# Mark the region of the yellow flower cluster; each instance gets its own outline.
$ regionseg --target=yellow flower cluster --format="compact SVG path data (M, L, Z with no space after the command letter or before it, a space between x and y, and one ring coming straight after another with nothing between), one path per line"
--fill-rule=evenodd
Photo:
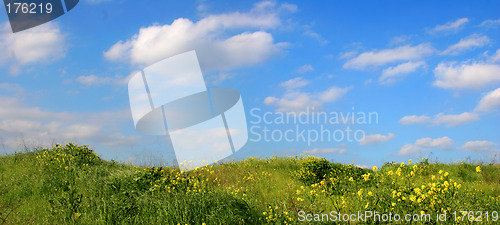
M277 206L271 207L273 206L268 206L267 210L263 211L262 214L264 217L265 222L273 224L279 223L281 220L283 224L290 224L293 220L290 213L286 211L282 210Z

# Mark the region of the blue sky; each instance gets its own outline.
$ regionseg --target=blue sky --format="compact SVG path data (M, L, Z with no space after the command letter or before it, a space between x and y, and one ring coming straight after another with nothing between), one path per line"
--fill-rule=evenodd
M380 165L385 161L403 161L427 156L447 163L468 158L485 161L500 160L500 135L498 131L500 114L500 3L495 1L474 2L454 1L372 1L329 1L310 3L299 1L265 1L261 2L239 1L179 1L106 1L90 0L80 2L73 10L47 24L14 34L10 30L6 13L0 13L0 75L0 140L3 153L15 152L25 143L29 145L50 145L54 142L74 141L80 144L88 144L105 158L137 163L172 160L170 143L166 137L142 135L135 131L130 111L127 89L128 78L137 70L164 58L196 49L207 87L225 87L237 89L242 95L249 127L266 125L249 123L257 119L249 113L251 109L258 108L258 113L296 112L313 107L322 112L359 113L377 112L377 124L322 124L329 129L346 129L362 130L366 138L362 141L318 141L310 143L299 141L250 141L232 157L311 154L337 161L367 166ZM270 124L268 129L283 131L295 128L296 124ZM301 126L301 129L318 130L320 125ZM255 133L249 132L249 139L256 139Z

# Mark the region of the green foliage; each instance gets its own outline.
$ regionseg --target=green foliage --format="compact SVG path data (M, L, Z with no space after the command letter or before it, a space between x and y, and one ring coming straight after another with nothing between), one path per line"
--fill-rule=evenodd
M308 185L320 182L327 177L330 173L332 169L332 165L329 161L325 159L312 156L308 156L303 158L299 161L300 169L296 173L296 177L303 182Z
M178 168L160 167L137 167L101 160L88 146L78 146L71 143L44 149L0 158L0 224L204 224L300 224L297 212L318 213L328 213L332 211L351 213L367 210L381 212L406 213L430 213L434 219L436 212L448 211L446 224L455 224L451 217L451 210L496 211L500 208L500 167L492 165L480 165L468 163L447 164L431 163L426 159L413 163L386 163L382 168L364 169L348 164L333 163L319 157L272 157L267 159L251 158L240 161L207 166L182 174ZM362 223L378 223L371 219ZM318 224L332 223L324 221Z

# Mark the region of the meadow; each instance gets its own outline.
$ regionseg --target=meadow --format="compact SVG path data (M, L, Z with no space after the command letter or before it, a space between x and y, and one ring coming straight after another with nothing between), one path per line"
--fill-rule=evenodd
M103 160L86 146L78 146L70 143L0 157L0 224L311 224L458 224L499 224L500 205L500 166L463 161L445 164L424 159L402 162L388 162L379 168L363 169L352 165L337 163L313 156L250 158L236 162L218 163L180 174L178 168L158 167L139 167Z

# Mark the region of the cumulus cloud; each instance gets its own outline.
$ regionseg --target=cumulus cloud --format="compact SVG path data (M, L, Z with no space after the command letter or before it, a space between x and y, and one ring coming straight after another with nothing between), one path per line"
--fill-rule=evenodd
M492 84L498 83L500 80L500 65L474 62L466 62L459 64L455 62L451 62L449 63L440 63L434 70L434 75L436 79L432 84L438 87L452 89L474 89L476 90L484 88Z
M314 69L310 64L306 64L300 67L296 70L297 73L302 74L308 72L314 71Z
M351 87L346 87L342 88L334 86L327 89L321 92L313 93L305 92L299 89L309 84L311 82L301 77L297 77L286 81L281 83L280 86L284 88L285 92L282 97L277 97L269 96L264 99L264 104L272 106L277 107L276 111L283 112L293 111L294 112L300 112L306 110L307 107L311 108L313 107L318 110L321 109L323 104L333 102L339 99L347 93L347 91L351 89Z
M470 141L464 144L462 147L464 150L478 152L495 152L500 151L500 149L498 149L495 147L499 144L488 141L483 140L481 141Z
M410 155L419 153L423 153L423 152L427 151L427 149L420 146L419 146L412 144L407 144L403 146L402 146L399 151L398 154L402 156Z
M438 25L435 27L430 31L431 33L442 32L456 32L462 29L469 21L469 19L467 18L460 18L455 21L444 23L446 24Z
M325 148L317 149L319 148L315 148L310 150L306 150L302 153L307 154L324 154L331 153L344 154L346 151L346 149L342 148Z
M294 9L291 4L276 6L275 2L266 1L257 4L248 12L241 13L237 12L207 16L196 22L183 18L177 19L170 24L154 24L150 26L141 28L138 33L132 36L129 40L117 42L103 53L106 59L116 61L127 61L133 64L148 65L164 58L194 49L197 51L198 57L203 70L207 72L232 69L237 67L257 64L265 61L277 54L281 53L287 43L275 43L272 35L265 30L281 26L280 13ZM251 30L231 36L227 35L230 30Z
M461 52L480 47L484 46L491 42L490 41L490 40L487 36L478 34L473 34L469 36L464 38L463 38L457 43L450 46L445 50L441 53L443 54L456 55Z
M360 145L372 145L380 143L386 142L396 137L397 136L392 133L388 133L387 135L377 134L364 136L366 137L362 140L361 139Z
M434 139L430 138L422 138L416 141L415 144L419 146L428 147L437 147L441 149L449 149L451 148L453 143L452 139L446 136L444 137Z
M434 50L430 44L419 44L421 45L414 46L406 45L391 49L376 50L362 53L344 63L343 68L346 69L353 69L360 70L372 67L376 67L385 65L391 63L395 63L403 61L409 61L418 60L426 56L431 54Z
M480 101L475 109L475 111L480 112L489 112L500 109L500 88L498 88L486 94Z
M17 74L19 71L21 66L39 63L50 63L64 56L66 48L65 39L57 24L50 22L44 24L22 32L12 33L9 23L7 22L0 24L0 50L2 53L0 56L0 65L9 64L11 65L10 70L12 74Z
M419 61L415 62L408 62L400 64L394 67L390 67L382 71L382 75L379 79L379 83L386 84L390 84L395 82L405 76L418 70L419 68L426 67L426 63L423 61Z
M430 148L436 148L444 150L448 150L452 148L453 143L452 139L446 136L443 137L434 139L428 137L419 139L412 144L407 144L401 147L398 153L398 154L403 156L416 154L418 153L422 153L430 150Z
M399 121L402 125L417 124L440 125L445 125L451 127L466 124L475 121L479 120L479 116L475 113L469 112L465 112L461 114L448 114L440 113L436 115L432 118L424 115L419 116L415 115L406 116L400 119Z

